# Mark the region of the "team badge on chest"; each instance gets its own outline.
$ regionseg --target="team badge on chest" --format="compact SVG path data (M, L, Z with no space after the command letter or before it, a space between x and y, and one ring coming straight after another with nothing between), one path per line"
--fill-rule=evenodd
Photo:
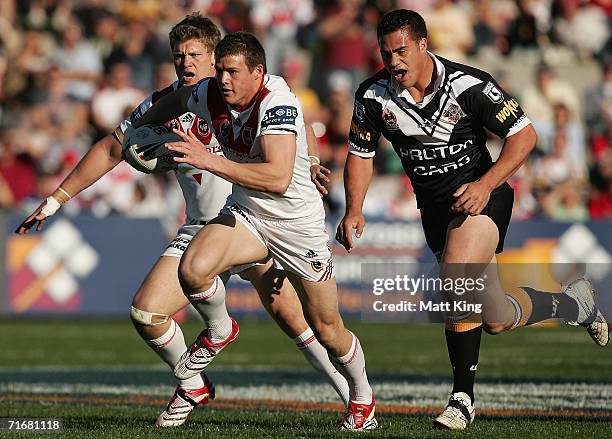
M391 130L395 130L399 129L399 126L397 122L397 118L393 111L388 108L385 108L382 115L383 121L384 121L387 128L387 129Z
M458 105L451 103L445 108L441 117L452 124L456 124L461 118L465 116L464 112L461 109Z
M210 128L206 120L201 118L199 118L197 124L197 129L199 134L203 137L208 137L210 134Z

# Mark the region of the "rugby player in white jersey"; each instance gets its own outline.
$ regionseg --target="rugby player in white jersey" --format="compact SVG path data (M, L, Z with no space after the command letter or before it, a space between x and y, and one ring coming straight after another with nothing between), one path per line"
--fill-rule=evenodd
M233 183L232 192L220 216L210 222L196 235L183 255L179 269L179 279L186 295L200 298L199 306L209 329L203 331L175 368L175 376L185 378L199 374L225 345L232 341L238 329L236 322L228 317L224 304L210 302L223 287L218 275L233 267L262 260L271 256L284 270L299 295L307 321L337 367L349 382L350 402L341 427L352 432L376 428L375 403L365 369L365 358L357 338L345 328L338 310L337 290L325 226L323 203L310 177L305 127L301 107L282 78L266 74L265 52L252 34L238 32L225 36L215 49L216 77L200 81L196 86L183 88L165 96L135 123L135 127L170 119L189 110L209 124L222 147L226 157L210 154L192 133L182 134L184 141L169 143L168 147L183 155L174 159L213 173ZM212 320L214 331L210 330Z
M187 166L176 174L186 201L187 222L181 228L175 238L153 267L134 296L131 312L132 321L143 340L172 368L187 349L181 328L171 317L190 303L183 293L177 275L180 258L194 235L202 228L204 223L216 217L231 191L231 183L208 172ZM182 87L191 85L206 77L214 75L214 48L220 39L220 32L210 20L195 13L189 15L172 29L169 36L178 80L168 87L151 95L116 130L95 144L53 194L44 201L17 229L17 233L24 234L34 226L39 231L48 217L55 213L60 206L104 176L121 161L121 142L125 129L162 96ZM241 273L251 281L258 291L264 305L286 334L290 336L310 363L326 377L346 405L348 401L348 383L330 362L327 352L319 343L305 321L297 295L280 270L272 269L270 260L266 265L257 265ZM174 426L183 424L195 406L207 403L214 395L214 386L203 373L181 379L174 395L155 423L159 426ZM168 125L190 133L206 145L206 151L221 156L221 150L206 121L186 111L173 118L166 119ZM219 292L213 299L225 308L223 295ZM310 167L313 175L320 173L317 165Z

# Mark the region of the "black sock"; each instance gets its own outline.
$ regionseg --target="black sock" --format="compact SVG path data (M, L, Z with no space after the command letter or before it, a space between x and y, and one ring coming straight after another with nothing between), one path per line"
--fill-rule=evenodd
M473 404L474 400L474 393L473 388L478 361L482 329L482 324L476 328L463 332L457 332L446 329L445 333L450 360L453 371L453 379L454 383L452 392L464 392L469 395Z
M578 318L578 305L575 300L565 294L557 293L542 292L528 287L521 287L527 293L531 300L532 304L532 312L527 322L528 325L540 322L545 320L559 318L568 321L576 321Z

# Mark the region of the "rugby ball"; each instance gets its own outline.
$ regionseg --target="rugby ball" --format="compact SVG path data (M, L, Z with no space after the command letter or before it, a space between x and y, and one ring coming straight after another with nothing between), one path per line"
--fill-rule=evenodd
M128 129L125 133L124 141L122 147L122 154L125 161L137 170L146 173L163 173L177 168L178 163L174 161L174 157L181 155L166 148L166 142L173 142L182 141L181 137L173 132L170 128L164 125L145 125L135 129Z

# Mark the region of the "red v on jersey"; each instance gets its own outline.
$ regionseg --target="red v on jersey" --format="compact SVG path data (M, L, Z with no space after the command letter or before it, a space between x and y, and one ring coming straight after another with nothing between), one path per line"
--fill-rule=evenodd
M211 116L213 127L219 141L222 145L239 153L244 154L249 154L257 133L259 114L259 110L261 103L269 94L270 90L264 87L259 93L254 101L252 110L247 121L242 126L238 134L234 137L231 125L231 119L226 105L223 100L218 86L215 79L211 79L208 90L208 99L207 103Z

